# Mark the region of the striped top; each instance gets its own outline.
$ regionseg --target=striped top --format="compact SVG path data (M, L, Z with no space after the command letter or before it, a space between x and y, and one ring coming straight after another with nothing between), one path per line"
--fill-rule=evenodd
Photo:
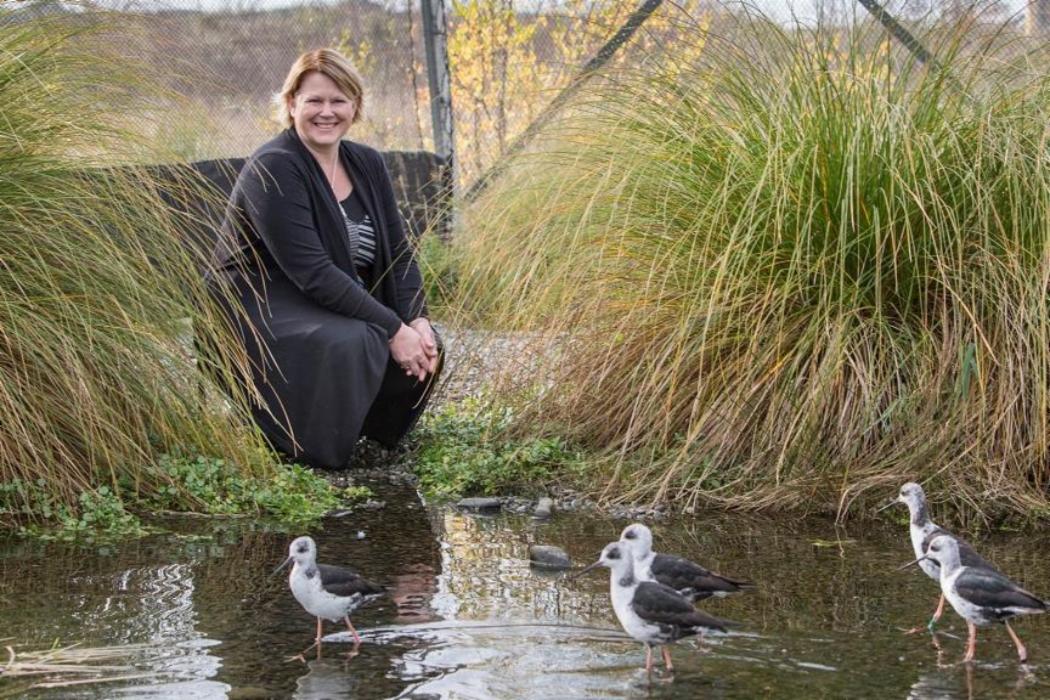
M376 246L376 237L374 225L355 188L348 197L340 202L340 206L350 243L350 247L353 252L355 267L359 270L370 270L375 260Z

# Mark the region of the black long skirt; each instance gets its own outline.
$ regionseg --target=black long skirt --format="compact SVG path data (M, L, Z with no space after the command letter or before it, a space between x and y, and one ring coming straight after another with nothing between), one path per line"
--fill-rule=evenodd
M236 274L231 278L245 313L229 315L253 364L252 379L264 402L253 408L253 417L272 446L289 459L325 468L340 468L347 464L360 437L370 437L386 447L394 447L409 431L425 407L437 376L428 377L423 383L407 375L391 358L385 331L377 325L331 312L308 299L286 278L267 281L264 300L259 298L258 291Z

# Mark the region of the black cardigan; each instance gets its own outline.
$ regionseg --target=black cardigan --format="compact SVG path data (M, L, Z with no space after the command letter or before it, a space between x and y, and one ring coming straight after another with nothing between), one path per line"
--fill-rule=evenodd
M421 276L406 236L385 163L377 151L365 145L343 140L339 148L340 158L376 227L376 258L371 271L376 284L372 295L362 284L352 264L345 225L334 194L319 164L291 127L259 148L247 161L234 186L214 255L214 263L229 276L255 277L262 272L262 286L269 277L283 273L305 296L331 311L380 325L391 339L402 324L426 315Z

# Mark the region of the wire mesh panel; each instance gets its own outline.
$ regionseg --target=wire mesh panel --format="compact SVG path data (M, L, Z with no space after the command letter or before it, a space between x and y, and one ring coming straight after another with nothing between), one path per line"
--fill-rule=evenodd
M294 59L303 51L326 46L340 49L354 61L365 83L365 118L350 134L383 150L427 148L430 134L424 68L419 65L421 40L418 11L404 0L377 3L364 0L100 0L89 3L44 2L8 4L14 11L0 21L12 22L19 17L61 16L102 23L121 54L137 62L170 89L170 99L159 101L152 96L140 115L142 123L175 154L192 160L246 155L280 127L272 118L272 101Z
M152 72L169 92L169 100L150 96L136 117L147 135L160 140L174 154L191 160L246 155L279 127L271 118L271 101L294 58L304 50L325 46L341 49L358 67L366 86L365 119L350 135L385 150L433 149L433 142L419 0L119 0L0 2L0 24L31 17L68 15L72 19L102 11L114 46ZM520 136L636 11L644 0L446 0L447 36L460 184L468 185L501 160ZM880 8L910 31L922 46L998 53L1005 63L1027 62L1036 71L1041 63L1032 57L1050 37L1050 0L754 0L750 2L719 2L712 0L664 0L602 67L606 80L645 62L661 62L668 71L684 70L714 50L736 50L737 28L759 16L782 29L808 23L872 24L874 42L887 42L883 49L906 60L910 50L879 26L872 7ZM740 56L762 55L767 49L751 44Z
M505 156L523 130L545 111L551 100L578 77L580 71L646 2L642 0L451 0L448 37L460 180L468 186ZM613 81L644 64L658 63L665 73L681 72L702 63L709 52L733 52L742 60L767 60L777 41L763 42L755 25L768 24L770 33L822 25L841 26L844 37L864 35L864 40L896 61L913 61L916 57L879 22L872 10L856 0L753 0L746 2L707 0L665 0L643 21L637 32L611 55L602 70L602 80ZM911 31L919 43L954 53L993 53L1004 63L1026 62L1036 71L1041 63L1033 57L1050 37L1049 0L893 0L875 5ZM870 25L871 31L856 32L858 25Z

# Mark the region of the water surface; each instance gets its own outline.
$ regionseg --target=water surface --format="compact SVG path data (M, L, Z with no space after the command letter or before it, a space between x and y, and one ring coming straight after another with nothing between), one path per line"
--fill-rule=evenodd
M320 659L288 660L312 643L315 622L291 598L284 575L270 576L295 533L274 532L249 521L179 521L166 524L179 531L117 546L85 548L0 539L0 638L22 650L76 643L86 646L143 645L125 659L139 679L31 691L31 697L274 698L809 698L1044 698L1050 696L1050 620L1035 616L1013 625L1029 648L1030 664L1018 665L1012 643L1002 627L980 631L975 665L961 665L966 625L949 610L936 637L903 635L901 630L925 622L936 604L937 587L916 569L897 571L910 555L905 526L870 522L840 529L823 520L799 522L716 513L652 523L658 549L688 556L725 573L757 581L758 592L703 604L708 612L744 623L729 634L681 642L673 648L675 674L646 677L643 647L620 634L609 605L607 572L573 581L531 569L526 559L530 543L560 545L580 564L589 563L626 523L588 514L560 513L545 524L515 515L486 517L421 505L410 488L372 483L387 507L329 520L313 533L323 562L352 565L392 591L386 600L356 612L353 621L366 641L352 658L339 625L326 623L327 642ZM1050 536L999 536L975 544L1002 569L1035 592L1048 595ZM0 679L0 695L21 688Z

